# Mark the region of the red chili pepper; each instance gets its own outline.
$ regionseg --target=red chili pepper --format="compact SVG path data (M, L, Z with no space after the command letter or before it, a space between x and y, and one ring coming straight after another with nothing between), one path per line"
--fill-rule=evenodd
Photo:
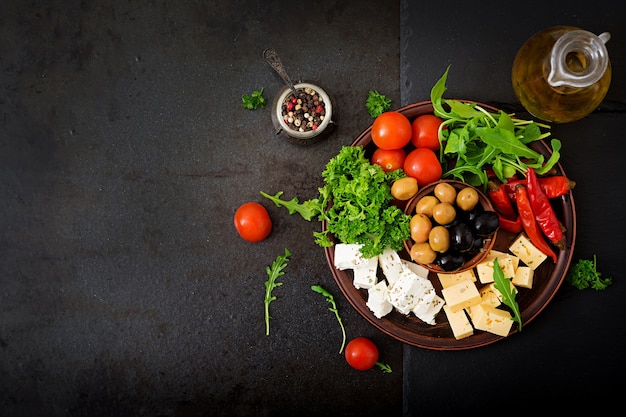
M538 224L545 235L552 243L560 249L565 249L565 241L563 233L562 225L557 216L548 198L541 189L534 168L530 167L527 170L527 190L530 202Z
M522 184L516 186L516 201L519 214L524 230L531 241L536 247L549 257L556 263L557 259L556 255L544 237L535 218L526 187Z
M576 182L562 175L553 175L555 176L542 177L538 177L538 181L541 188L545 195L550 199L559 197L566 194L575 187ZM515 187L520 184L526 185L526 179L513 179L504 184L507 193L511 199L515 200Z
M513 207L511 200L506 191L503 184L499 183L494 180L490 180L488 183L488 196L497 212L506 218L511 219L515 219L517 216Z
M504 230L508 231L512 233L520 233L523 229L522 221L519 215L513 220L506 218L500 214L498 215L499 221L499 227Z

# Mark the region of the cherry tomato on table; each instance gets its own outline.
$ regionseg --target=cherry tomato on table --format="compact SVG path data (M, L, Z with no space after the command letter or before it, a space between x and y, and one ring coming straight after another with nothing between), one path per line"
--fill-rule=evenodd
M385 172L391 172L403 168L404 161L406 157L406 151L403 149L392 149L388 150L380 148L377 148L374 152L372 156L372 163L375 164L380 165Z
M237 231L244 240L251 242L258 242L263 240L268 237L272 229L272 221L265 207L258 203L254 202L248 202L241 205L236 211L234 217L234 224Z
M411 143L417 148L424 147L436 151L440 149L440 144L438 134L439 126L442 124L443 120L432 114L425 114L419 116L412 121L412 132Z
M407 117L396 111L390 111L380 114L374 121L371 130L372 141L379 148L388 150L393 149L400 149L407 145L411 140L412 130L411 123Z
M365 337L357 337L348 343L345 348L345 357L349 365L358 370L368 370L374 367L378 360L379 356L379 352L377 346L369 339Z
M443 171L437 155L434 151L428 148L416 148L408 154L405 160L403 168L407 175L416 179L420 187L436 181L441 178Z

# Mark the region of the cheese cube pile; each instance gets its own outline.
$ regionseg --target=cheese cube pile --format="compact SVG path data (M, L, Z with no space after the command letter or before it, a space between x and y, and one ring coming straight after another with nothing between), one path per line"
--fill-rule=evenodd
M378 256L368 259L363 257L360 251L360 244L335 244L335 251L334 266L340 270L352 269L354 273L353 284L357 289L367 289L368 293L367 306L377 318L381 318L390 313L394 308L401 313L407 315L411 313L426 323L434 325L436 316L443 306L444 302L442 298L438 296L431 282L428 278L428 270L414 262L401 259L396 251L388 249ZM377 274L379 265L386 279L379 281Z
M511 313L501 308L502 296L494 286L493 270L496 257L505 277L510 281L512 292L516 293L519 287L528 289L532 288L534 271L548 257L533 245L525 234L521 233L514 241L509 248L509 253L493 250L474 269L456 274L438 274L445 304L443 309L452 329L454 336L457 340L473 335L473 329L485 331L501 336L507 336L513 324Z
M508 252L493 250L475 268L457 273L437 273L442 289L440 298L429 279L429 271L417 263L400 258L397 252L387 248L381 255L371 258L364 258L360 251L361 245L340 243L335 245L334 267L341 270L353 269L353 285L358 289L366 289L368 293L367 306L377 318L381 318L395 310L406 315L411 313L426 323L434 325L436 316L442 309L445 313L455 338L459 340L472 335L475 329L492 333L501 336L507 336L513 324L511 313L501 307L502 295L494 286L494 262L496 258L505 278L509 280L512 290L515 294L519 288L532 289L534 272L548 257L534 246L525 234L521 233L512 243ZM386 278L379 281L377 273L380 266Z

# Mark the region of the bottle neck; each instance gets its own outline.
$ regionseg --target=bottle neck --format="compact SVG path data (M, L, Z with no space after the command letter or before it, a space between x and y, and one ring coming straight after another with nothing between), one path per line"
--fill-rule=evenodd
M565 87L582 88L590 86L598 82L604 74L609 64L608 53L605 44L610 38L610 34L606 32L598 36L585 30L574 30L566 33L557 40L553 46L550 58L550 71L547 78L548 83L553 87Z

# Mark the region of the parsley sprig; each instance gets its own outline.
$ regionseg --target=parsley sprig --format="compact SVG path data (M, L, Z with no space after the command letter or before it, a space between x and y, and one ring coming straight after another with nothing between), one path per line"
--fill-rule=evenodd
M336 303L332 294L322 287L318 285L311 286L312 290L324 296L327 302L330 303L332 307L329 308L329 311L333 312L340 326L342 333L343 337L339 352L341 354L344 348L346 340L346 334L344 326L337 307Z
M592 260L584 259L580 259L566 275L566 281L579 290L590 288L597 290L603 290L613 283L611 278L602 278L602 274L597 269L597 261L595 253Z
M264 108L266 104L266 101L263 95L264 88L261 88L260 90L252 92L251 95L244 94L242 97L242 107L250 110L254 110L260 108Z
M500 266L497 257L494 260L494 287L499 291L502 296L502 302L511 309L513 314L512 319L513 320L518 323L518 329L521 333L522 325L521 316L519 306L515 299L516 291L511 285L510 281L504 277L504 274Z
M393 181L406 175L401 169L386 173L379 165L372 164L366 156L363 146L343 146L338 155L331 158L322 174L325 185L318 189L319 193L318 197L300 203L297 196L290 200L280 199L283 193L279 192L273 196L261 191L261 195L271 200L278 207L282 206L288 209L290 214L299 213L306 221L316 218L321 221L326 221L327 229L322 232L314 232L317 244L322 247L330 247L334 245L333 237L341 242L362 244L361 252L367 259L380 254L388 247L399 252L404 248L403 243L410 235L409 223L411 216L403 213L401 209L390 203L393 198L390 192Z
M266 266L266 272L268 276L268 279L265 283L265 300L264 298L265 312L266 335L270 335L270 321L269 306L272 301L276 300L276 296L272 296L272 290L277 287L281 286L282 282L276 281L280 276L284 275L284 270L287 265L288 258L292 255L289 250L285 248L285 254L278 256L271 266Z
M366 107L371 117L374 118L378 117L381 114L389 110L391 105L391 100L384 95L375 90L370 90L366 102Z

